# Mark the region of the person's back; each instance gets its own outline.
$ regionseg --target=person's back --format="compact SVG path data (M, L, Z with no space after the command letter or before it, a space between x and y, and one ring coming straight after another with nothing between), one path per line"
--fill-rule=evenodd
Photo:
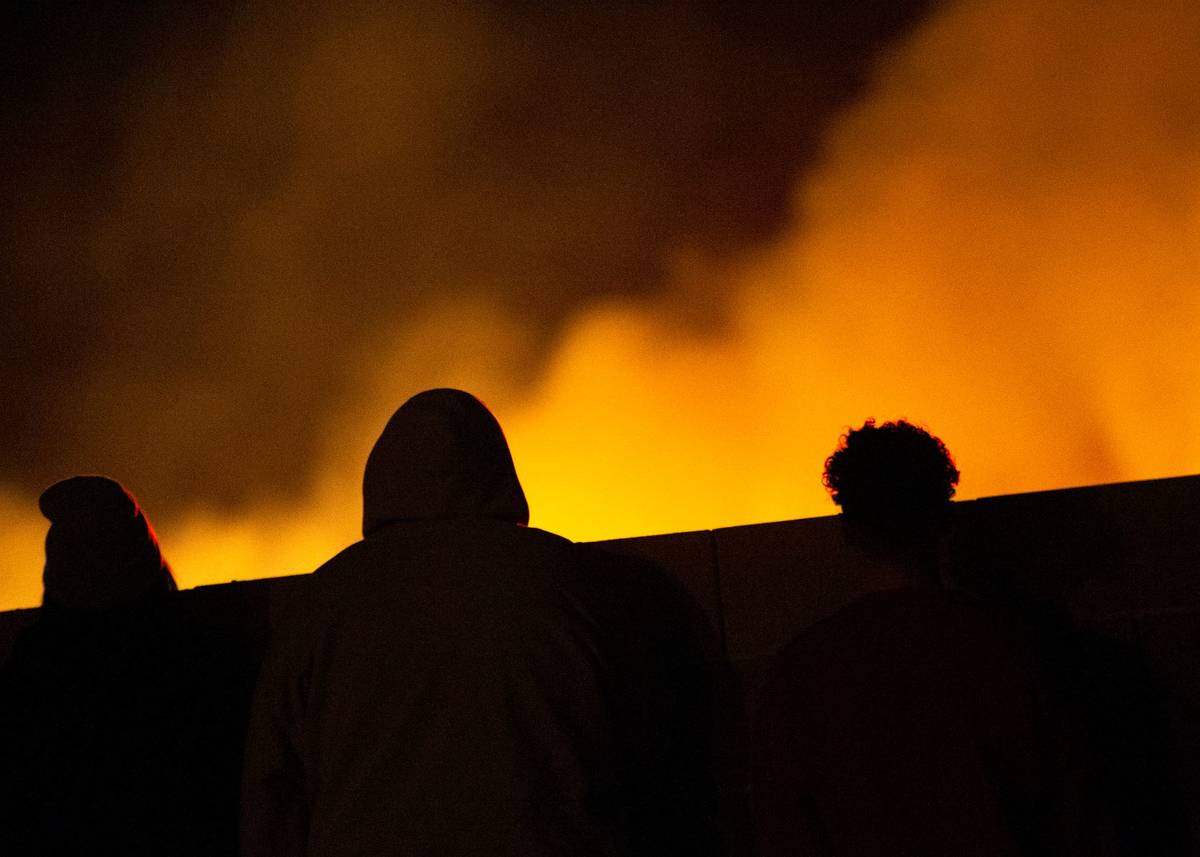
M1033 665L1004 624L963 594L917 587L874 592L803 632L780 653L778 671L759 716L756 737L755 802L765 854L808 853L790 848L801 836L817 840L812 853L844 855L1010 855L1055 852L1042 850L1052 801L1041 756L1048 737L1042 732Z
M937 572L937 544L959 474L941 442L909 423L868 424L849 433L826 465L826 483L842 508L849 549L861 551L872 592L804 631L779 654L775 675L756 719L754 755L754 806L763 855L818 854L848 857L1056 854L1069 839L1052 813L1070 811L1059 804L1061 766L1055 757L1056 725L1040 709L1044 700L1033 658L1005 622L964 594L941 590Z
M634 793L672 807L670 795L656 795L633 773L640 764L652 769L669 747L653 745L664 733L652 684L662 678L653 667L649 628L632 620L628 569L598 552L524 525L527 511L499 428L477 401L458 391L432 391L411 399L393 418L367 464L364 538L321 567L296 594L296 610L279 628L262 680L248 747L242 844L246 854L591 855L643 853L648 845L664 845ZM701 804L696 828L712 836ZM664 600L664 621L676 607Z
M133 855L186 854L232 854L236 852L238 735L215 705L234 696L223 691L229 674L200 646L198 629L170 598L176 587L153 532L135 500L118 483L103 477L83 476L58 482L41 495L40 507L52 524L46 540L45 594L38 620L20 636L0 676L0 813L6 853L29 855L116 853Z

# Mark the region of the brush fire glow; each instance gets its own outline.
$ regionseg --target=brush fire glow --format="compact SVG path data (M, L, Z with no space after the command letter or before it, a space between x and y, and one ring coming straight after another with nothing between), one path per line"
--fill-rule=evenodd
M544 363L533 358L536 341L520 312L477 295L432 300L396 319L390 331L353 344L358 371L345 379L346 405L317 428L317 475L304 498L233 512L148 510L182 586L308 571L358 535L358 477L367 451L394 406L420 388L453 384L475 392L494 409L507 431L536 525L586 540L830 514L834 511L820 484L820 467L843 429L870 416L919 420L945 439L963 471L960 497L1200 472L1200 78L1200 7L1190 0L1123 2L967 0L939 10L879 61L867 92L832 124L817 168L794 188L792 223L774 238L730 261L680 246L668 259L672 288L649 297L594 300L574 314ZM360 117L341 101L323 101L311 113L327 123L314 131L354 141L354 159L388 159L421 146L422 117L433 99L462 97L478 71L467 55L432 86L414 82L407 116ZM0 608L37 604L43 523L30 496L0 495ZM264 277L252 244L308 240L304 194L320 187L320 176L261 206L244 227L249 249L229 262L241 278ZM582 230L587 214L545 206L543 229ZM713 304L723 322L706 327L679 323L688 308ZM345 73L347 92L371 89L373 80ZM576 207L584 201L559 195L556 202Z

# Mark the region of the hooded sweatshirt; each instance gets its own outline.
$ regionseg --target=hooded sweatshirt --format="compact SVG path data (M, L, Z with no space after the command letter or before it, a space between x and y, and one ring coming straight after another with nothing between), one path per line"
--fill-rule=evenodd
M413 397L393 415L371 453L364 474L364 538L323 565L296 590L292 606L278 624L259 687L248 745L243 801L243 853L248 857L298 855L604 855L671 852L682 843L673 829L689 803L691 829L703 830L712 807L688 793L701 779L681 774L680 758L696 762L695 744L670 738L668 698L691 708L687 715L704 718L702 694L675 693L684 674L698 664L683 641L683 610L661 578L526 525L528 511L501 428L482 404L461 390L432 390Z

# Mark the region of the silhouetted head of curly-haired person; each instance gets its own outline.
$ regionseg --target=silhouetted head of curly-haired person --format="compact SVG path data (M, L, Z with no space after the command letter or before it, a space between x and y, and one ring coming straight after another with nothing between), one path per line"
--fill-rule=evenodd
M861 428L849 430L842 438L837 449L825 462L824 483L835 503L841 507L848 532L853 540L868 547L890 551L920 550L934 544L945 525L960 473L942 440L919 427L902 420L878 425L870 418Z

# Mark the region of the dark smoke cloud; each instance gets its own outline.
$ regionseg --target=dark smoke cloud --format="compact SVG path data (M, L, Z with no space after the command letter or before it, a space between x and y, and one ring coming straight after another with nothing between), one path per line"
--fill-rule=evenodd
M109 471L131 485L147 505L171 512L192 504L240 506L258 497L297 497L306 490L321 429L346 401L382 339L445 300L486 301L528 324L532 344L505 356L512 376L533 381L565 322L603 296L666 299L666 260L681 248L720 259L763 240L783 224L793 180L809 165L825 120L857 91L874 55L924 13L925 3L791 3L561 4L341 3L303 14L256 4L165 5L153 11L93 5L75 13L39 7L6 12L1 143L6 206L0 218L1 482L28 494L70 471ZM720 324L722 301L680 303L680 320L699 326Z

